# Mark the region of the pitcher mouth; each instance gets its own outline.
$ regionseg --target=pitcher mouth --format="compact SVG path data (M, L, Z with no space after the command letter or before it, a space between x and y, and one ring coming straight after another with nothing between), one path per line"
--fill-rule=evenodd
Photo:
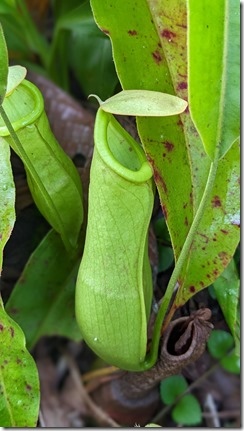
M40 116L44 109L44 102L41 93L37 87L33 84L27 80L23 80L19 86L8 96L4 98L3 106L11 122L14 131L17 131L22 128L32 124L36 119ZM0 117L0 136L9 136L9 132L7 128Z
M100 107L96 118L94 134L96 144L96 148L104 162L117 174L131 182L140 183L148 181L153 175L152 170L141 147L139 145L117 121L112 114L104 112Z

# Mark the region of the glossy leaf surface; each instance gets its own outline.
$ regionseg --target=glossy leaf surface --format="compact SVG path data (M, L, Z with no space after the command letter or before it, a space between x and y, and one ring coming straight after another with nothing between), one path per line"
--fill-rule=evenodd
M97 0L93 0L92 4L96 18L100 27L112 40L117 70L124 88L133 88L158 89L164 86L164 91L171 94L175 91L180 97L187 98L188 81L186 39L187 34L186 5L185 1L174 1L170 2L154 1L142 2L139 8L125 1L119 9L114 4L111 8L107 1L101 6ZM165 119L138 119L139 133L149 160L154 170L154 178L156 182L170 233L176 261L180 253L203 193L210 167L210 160L206 155L200 138L190 118L189 113L185 112L175 125L173 117ZM239 237L238 227L239 195L238 189L239 165L238 143L235 143L220 163L213 191L186 262L183 267L179 282L180 288L177 299L177 306L186 301L190 296L208 285L218 277L230 260L238 243ZM206 96L201 102L208 104L210 100ZM186 157L186 147L190 161L190 170ZM195 55L201 56L201 50L197 47ZM198 80L202 75L202 70L198 69ZM232 81L228 81L228 85L232 85ZM167 136L167 142L163 141Z
M7 428L13 428L17 427L24 428L34 428L37 422L39 409L39 385L38 372L34 361L27 349L26 351L24 334L20 328L7 314L4 309L1 298L0 299L0 344L1 348L0 363L0 425Z
M7 83L6 96L9 96L20 83L24 80L27 73L27 71L25 67L19 66L10 66L8 70L8 79Z
M8 68L8 55L7 48L1 23L0 24L0 54L1 52L0 61L0 103L1 105L3 101L5 96L7 86Z
M158 24L159 18L155 16L149 6L151 2L143 1L138 5L128 0L121 2L116 2L93 0L91 2L95 18L101 30L111 38L113 49L113 54L117 72L124 90L142 89L175 95L175 90L168 64L162 44L162 39L170 33L170 28L160 35ZM137 121L139 134L148 159L154 171L154 177L158 190L164 213L170 233L176 259L178 258L191 224L193 215L192 200L192 188L190 168L182 123L179 116L160 118L138 118Z
M208 0L200 1L188 0L189 16L189 101L191 114L195 124L202 138L207 153L213 160L217 145L219 149L219 158L225 154L240 134L240 18L240 6L239 2L228 0L222 0L215 2Z
M121 115L152 117L160 117L176 115L184 111L187 106L187 102L175 96L163 93L145 90L125 90L111 97L105 101L100 103L100 107L106 112Z
M212 191L210 200L206 207L204 215L201 220L187 257L187 265L179 279L179 288L176 299L177 307L186 302L192 295L209 285L220 275L229 263L234 253L240 238L240 214L239 191L240 161L239 142L237 141L219 162L214 186Z
M95 146L90 175L88 215L88 221L84 251L78 275L76 291L76 316L82 335L89 346L105 361L126 370L139 370L145 358L147 343L147 323L151 307L152 293L152 281L151 270L148 257L148 229L153 207L154 197L152 186L152 171L140 146L120 125L111 114L106 113L100 109L97 114L94 134Z
M43 108L43 99L38 89L32 84L27 81L23 81L9 97L5 98L3 106L17 134L18 141L12 139L9 135L9 131L2 118L0 122L0 135L4 136L4 141L7 142L20 157L25 165L29 187L37 207L54 229L59 232L67 248L75 247L76 245L83 217L82 195L80 178L74 165L59 145L51 132L49 124Z
M2 270L3 252L4 247L10 236L15 222L15 187L13 179L11 163L10 162L10 149L8 144L0 137L0 275Z
M75 320L74 301L76 278L80 259L77 254L72 255L66 251L64 246L58 234L52 229L43 240L31 256L6 305L6 309L21 327L25 334L28 348L33 348L41 336L54 335L64 336L77 341L81 341L81 335Z
M232 259L227 267L220 277L215 281L213 285L216 296L225 318L234 338L236 346L236 353L240 355L240 281L235 264L234 260Z

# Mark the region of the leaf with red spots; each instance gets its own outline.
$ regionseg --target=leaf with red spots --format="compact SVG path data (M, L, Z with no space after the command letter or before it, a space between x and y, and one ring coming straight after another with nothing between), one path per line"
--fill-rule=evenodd
M237 141L219 162L216 178L211 196L204 213L191 246L186 265L181 273L176 301L177 307L184 303L195 293L214 282L224 270L229 263L234 253L239 241L240 236L239 191L240 159L239 148L239 142ZM194 284L195 292L191 291Z
M162 44L164 37L159 35L157 21L153 15L153 6L150 11L150 2L143 1L138 4L129 0L118 2L91 0L94 15L100 28L105 28L109 30L109 36L112 42L114 59L118 75L124 90L143 89L176 95L171 74ZM154 177L169 230L176 259L179 255L192 222L193 210L190 196L192 191L191 175L183 127L178 115L162 118L137 118L138 129L143 146L154 173ZM169 29L172 40L176 40L177 36L174 30ZM136 37L131 37L129 30L137 31ZM183 224L186 217L190 226Z
M117 72L124 89L143 89L160 91L171 94L176 94L187 101L189 91L187 45L187 2L183 0L173 0L169 2L149 0L140 3L140 7L135 3L127 0L117 5L105 0L102 4L97 0L91 0L93 11L98 24L109 28ZM176 265L204 193L211 167L211 158L207 155L200 136L192 120L191 111L187 110L179 116L164 118L137 118L138 131L145 151L154 173L154 178L160 197L162 209L167 222L175 255ZM239 198L238 186L239 166L239 157L238 142L232 143L232 147L227 147L221 154L222 158L218 163L216 178L213 182L213 190L209 192L200 222L194 234L190 250L182 258L183 264L178 281L180 287L174 304L176 308L181 305L197 292L212 283L223 271L232 257L239 240L238 222ZM227 94L234 84L238 87L235 75L234 80L228 79ZM137 38L131 38L127 33L130 28L137 29ZM203 103L208 104L209 93L205 87ZM200 41L195 49L195 55L201 55ZM198 79L200 83L202 69L198 69ZM221 79L217 79L215 74L216 84L219 87ZM210 40L208 58L211 54L211 40ZM235 136L236 124L231 133ZM233 27L231 35L237 31ZM197 109L201 110L201 102ZM235 121L231 117L230 122Z
M38 372L34 361L32 357L25 347L25 339L22 331L15 321L10 318L5 311L0 297L0 344L1 348L0 363L0 426L8 428L32 428L36 427L38 417L40 396Z
M42 336L53 335L65 336L76 341L81 341L81 335L76 322L75 317L74 299L75 295L75 285L80 259L79 253L72 255L66 251L58 234L52 229L42 241L30 258L6 305L6 309L21 327L25 334L28 348L32 348L35 344Z

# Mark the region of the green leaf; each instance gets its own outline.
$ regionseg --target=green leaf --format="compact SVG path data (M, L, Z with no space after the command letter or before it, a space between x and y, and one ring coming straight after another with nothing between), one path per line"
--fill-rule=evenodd
M181 306L192 296L196 293L212 283L217 279L229 263L233 256L240 239L240 202L239 195L240 157L239 142L236 142L219 162L215 181L211 195L193 241L187 257L187 262L178 280L179 286L176 299L177 306Z
M37 54L45 67L48 56L48 44L41 32L37 28L28 9L26 2L22 0L15 1L1 0L0 9L0 20L3 26L4 31L8 48L11 53L18 53L18 63L21 58L29 59L33 61L33 53Z
M188 426L200 424L202 420L202 414L200 405L196 397L191 394L187 394L181 399L173 409L172 412L172 417L175 422L179 424Z
M158 241L159 242L163 241L169 245L170 245L170 238L166 223L164 217L161 217L157 219L153 224L154 231Z
M25 334L28 348L32 348L41 336L54 335L64 336L76 341L81 341L81 335L75 320L74 301L76 278L80 261L78 254L71 254L67 252L58 234L52 229L46 236L31 256L25 267L23 272L20 278L16 284L6 305L6 309L21 327Z
M195 124L202 138L207 153L212 160L218 146L220 158L225 154L240 134L240 60L240 6L239 2L228 0L217 1L205 0L198 2L194 0L188 0L189 14L189 102L191 114Z
M101 109L107 112L119 115L154 117L160 117L176 115L181 113L187 108L187 102L175 96L154 91L142 90L125 90L111 97L104 102L99 100Z
M176 95L170 68L171 60L167 61L161 41L166 38L160 32L158 15L153 16L155 3L149 7L150 3L145 1L135 4L129 0L118 2L92 0L91 4L95 18L101 30L111 38L113 49L113 54L117 72L123 88L127 90L147 90ZM152 167L162 206L169 230L176 261L179 255L192 222L193 211L191 174L182 122L179 116L152 118L137 118L138 129L142 143L148 159Z
M64 7L55 24L55 30L50 52L49 67L49 72L54 80L61 85L68 88L69 84L68 79L68 67L72 70L85 95L88 96L91 92L95 92L103 98L107 98L113 93L118 80L113 63L112 56L111 43L98 29L93 18L89 2L84 2L77 7Z
M95 23L91 11L90 12L90 19L85 22L81 21L80 25L74 27L70 35L68 46L68 61L71 68L85 95L87 96L91 93L99 94L102 99L106 99L114 93L118 81L112 57L111 41L101 33ZM79 61L82 57L83 61Z
M38 416L40 396L39 391L39 385L38 372L35 363L33 359L25 347L25 340L23 332L17 324L6 314L0 297L0 343L1 347L0 366L0 425L9 428L15 427L24 428L32 428L36 427Z
M158 267L158 271L160 272L165 271L173 265L174 259L173 251L171 247L169 247L163 246L159 244L158 247L158 261L159 259Z
M227 267L220 277L215 281L213 285L215 294L231 332L235 340L236 348L236 353L239 354L240 350L240 312L239 307L240 285L240 281L238 273L236 267L234 259L232 259Z
M1 22L0 25L0 105L1 105L4 99L6 91L7 86L8 70L8 53L6 44L2 27Z
M231 334L223 330L213 330L211 333L207 343L208 349L210 353L214 358L219 359L223 358L226 354L227 355L230 350L233 346L234 343L233 338Z
M6 97L10 95L19 84L23 81L25 77L27 72L26 68L18 65L14 66L10 66L9 68L8 75L7 88L6 93Z
M232 352L232 353L228 355L221 360L221 364L223 368L231 373L238 374L240 374L240 357L235 354L235 352Z
M167 405L173 404L179 395L180 395L187 389L188 385L185 379L182 375L174 375L176 376L171 376L164 379L160 384L160 390L161 400Z
M82 193L80 177L73 163L65 153L56 140L51 131L46 115L44 111L42 95L36 87L29 82L24 80L12 93L11 95L5 98L3 105L5 111L1 112L2 120L0 116L0 133L22 160L25 166L27 177L29 187L35 202L40 211L54 229L59 232L68 250L69 249L76 247L83 217ZM7 120L5 110L11 122L6 128ZM12 131L16 131L17 137Z
M159 425L154 423L150 423L144 426L147 427L154 427L152 428L158 427L162 427Z
M13 179L12 169L10 161L10 149L8 144L0 137L0 275L2 270L3 252L4 247L10 236L15 222L15 187Z

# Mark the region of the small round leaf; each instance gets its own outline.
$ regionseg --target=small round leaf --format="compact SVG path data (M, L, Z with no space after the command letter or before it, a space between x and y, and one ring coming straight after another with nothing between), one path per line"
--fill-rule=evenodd
M237 356L234 352L229 355L225 357L221 360L221 364L223 368L231 373L236 374L240 374L240 358L241 357Z
M196 397L191 394L188 394L183 397L176 405L172 411L172 417L175 422L182 425L196 425L201 423L202 419L201 407Z
M174 375L176 376L171 376L164 379L160 384L160 393L162 401L167 405L169 405L173 403L179 395L180 395L187 389L188 385L184 377L180 375Z
M234 342L233 338L231 334L223 330L213 330L209 338L207 343L209 352L214 358L219 359L223 358L229 351L233 346Z

